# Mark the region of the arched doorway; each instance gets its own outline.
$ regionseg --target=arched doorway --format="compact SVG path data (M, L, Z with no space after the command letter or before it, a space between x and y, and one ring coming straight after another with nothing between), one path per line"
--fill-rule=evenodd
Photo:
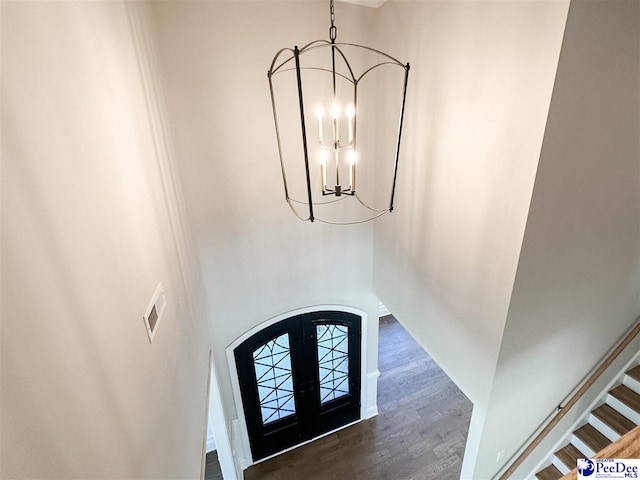
M258 460L360 419L361 361L361 316L341 311L318 311L295 315L268 326L249 337L234 349L235 360L251 452L254 461Z

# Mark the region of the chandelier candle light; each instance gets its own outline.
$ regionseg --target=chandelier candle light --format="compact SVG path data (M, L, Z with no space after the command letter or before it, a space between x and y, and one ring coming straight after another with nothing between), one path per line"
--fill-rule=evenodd
M276 53L268 72L269 83L277 141L286 200L293 212L302 220L318 221L335 224L353 224L372 220L393 210L409 70L410 66L378 50L357 44L336 42L337 32L335 21L334 0L330 0L330 19L329 40L316 40L301 48L283 48ZM370 200L363 199L356 189L356 168L359 163L357 141L359 111L358 98L360 83L365 76L383 68L402 68L401 87L402 94L399 109L399 119L393 155L393 163L390 172L389 204L383 208L374 208ZM284 141L283 126L288 127L295 122L292 117L279 124L274 76L295 71L295 85L285 90L290 93L293 88L297 89L297 99L290 99L289 108L281 109L280 113L291 115L291 110L299 111L299 129L301 140L303 167L296 161L293 168L298 168L305 182L306 200L292 198L290 194L290 186L287 182L288 163L285 159L290 153ZM310 167L307 127L308 120L305 113L305 96L323 98L330 101L315 107L319 167L317 175ZM316 213L320 208L335 214L336 208L329 205L350 197L355 198L367 216L344 220L322 217ZM316 76L330 74L330 94L323 96L322 92L309 95L307 90L303 91L303 71L305 75L305 85L310 84L320 90ZM374 55L377 60L370 66L365 66L362 73L356 75L353 61L348 62L345 52L349 50L356 53L356 62L361 63L366 56ZM311 65L302 65L301 56L314 52L318 54L328 49L330 62ZM368 168L373 169L371 154L377 148L368 148ZM320 196L314 196L312 186L317 181L320 185ZM309 212L300 213L294 204L307 206ZM300 146L300 141L292 141L296 151ZM341 104L341 93L348 98ZM372 133L370 141L376 140L377 135ZM293 157L299 157L300 153L293 153Z

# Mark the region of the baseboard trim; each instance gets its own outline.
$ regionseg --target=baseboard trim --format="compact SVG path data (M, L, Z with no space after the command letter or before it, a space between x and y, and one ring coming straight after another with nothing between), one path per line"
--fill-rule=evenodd
M369 419L374 417L378 415L378 410L377 406L372 406L367 409L365 413L365 419Z
M362 412L363 419L368 419L378 415L377 398L377 388L378 378L380 375L380 371L377 369L373 371L366 374L367 402Z

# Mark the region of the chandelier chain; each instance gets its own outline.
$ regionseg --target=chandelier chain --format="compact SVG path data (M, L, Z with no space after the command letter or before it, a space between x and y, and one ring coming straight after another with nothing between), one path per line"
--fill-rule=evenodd
M335 15L334 0L330 0L330 12L331 26L329 32L329 36L332 43L336 43L335 42L337 35L337 27L334 25L335 21Z

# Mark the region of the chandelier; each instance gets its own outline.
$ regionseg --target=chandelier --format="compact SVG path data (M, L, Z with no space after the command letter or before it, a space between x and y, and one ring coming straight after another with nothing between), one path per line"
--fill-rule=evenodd
M334 0L330 0L330 17L329 40L316 40L300 48L283 48L276 53L268 72L268 77L286 202L299 219L335 224L352 224L366 222L393 210L409 70L410 66L376 49L351 43L338 43L335 22ZM395 81L399 96L390 99L383 94L393 90L388 86ZM379 128L382 123L392 117L399 120L388 128ZM373 86L365 88L365 80L372 79ZM350 199L350 207L342 203L344 199ZM363 194L363 183L368 189L367 194Z

